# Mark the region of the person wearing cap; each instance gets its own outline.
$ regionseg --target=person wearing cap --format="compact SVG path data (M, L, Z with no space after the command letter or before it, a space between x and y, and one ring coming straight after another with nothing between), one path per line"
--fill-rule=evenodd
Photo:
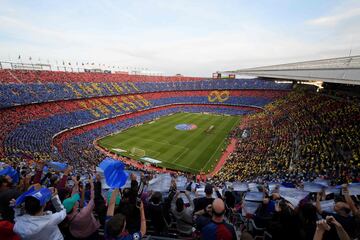
M16 201L12 199L12 204L16 203L15 212L15 219L14 232L18 234L23 240L39 240L43 239L60 240L64 239L58 227L58 224L63 221L66 216L66 211L64 207L61 203L58 196L56 188L49 189L45 188L41 188L37 190L33 187L30 190L22 194ZM57 212L53 213L49 211L44 211L46 204L50 199ZM24 204L25 211L25 215L20 215L21 211L20 204Z
M76 238L83 239L91 239L97 237L97 231L101 224L94 218L93 211L95 206L94 199L95 198L94 191L94 187L93 180L90 176L89 180L90 187L90 200L86 206L80 209L79 208L79 204L80 196L78 192L78 188L79 182L74 178L73 180L75 184L74 186L75 192L71 197L64 200L63 204L66 210L69 227L69 231L71 235Z
M213 201L212 205L212 212L211 210L212 215L211 219L202 216L198 218L196 222L197 226L201 233L201 239L211 240L215 240L219 239L224 240L236 240L237 238L234 226L225 222L224 216L225 212L225 205L222 199L218 198Z

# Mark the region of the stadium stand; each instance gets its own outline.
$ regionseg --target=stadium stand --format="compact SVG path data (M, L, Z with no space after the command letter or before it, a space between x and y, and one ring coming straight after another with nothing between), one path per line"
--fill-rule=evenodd
M262 113L248 116L248 121L238 128L234 134L239 140L237 149L222 170L218 177L223 180L233 180L237 177L241 180L250 179L254 180L258 175L270 181L277 181L281 178L292 181L312 180L321 175L337 183L359 181L359 149L360 145L359 132L359 124L360 110L358 102L350 102L324 95L311 93L294 91L286 97L267 105ZM250 137L241 137L245 129L250 129ZM237 171L242 175L233 175Z
M94 73L71 73L44 71L0 70L1 89L0 140L0 235L6 239L113 239L118 236L133 239L192 239L213 237L220 233L223 239L288 239L356 239L360 237L359 224L359 200L360 134L360 106L359 101L332 95L325 91L320 93L298 89L292 90L292 84L280 84L259 79L209 79L182 77L157 77ZM200 112L235 115L244 115L240 125L227 138L236 140L235 148L223 167L211 179L180 172L161 173L145 166L124 165L129 177L124 188L112 190L105 185L106 170L101 171L101 161L108 156L96 144L96 139L176 112ZM20 213L20 202L25 206L26 215ZM139 193L139 185L146 185L145 190ZM36 183L35 190L27 188Z

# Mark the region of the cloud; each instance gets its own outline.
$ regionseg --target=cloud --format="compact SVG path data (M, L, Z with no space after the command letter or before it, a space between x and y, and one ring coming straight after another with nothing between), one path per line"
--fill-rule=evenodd
M26 59L31 56L35 59L48 59L52 61L91 62L124 67L142 67L170 74L180 73L185 75L208 76L218 70L229 70L297 61L343 56L349 53L349 49L353 47L353 55L360 50L360 35L357 22L354 17L360 15L359 5L346 8L353 10L340 12L345 6L335 6L330 11L339 13L311 20L304 26L304 17L295 24L289 20L285 28L276 26L277 22L271 18L260 19L244 17L240 19L229 14L224 15L213 6L206 5L206 11L201 12L205 1L186 7L193 1L188 0L184 6L182 0L175 1L176 4L169 4L165 1L149 1L155 12L145 11L149 6L142 6L142 1L130 1L134 8L124 8L118 13L119 6L115 5L116 1L102 0L103 6L91 6L85 10L95 9L99 14L95 16L83 17L61 12L53 20L51 11L48 17L39 12L39 19L13 11L0 12L0 53L5 60L9 55L15 60L20 53ZM329 26L329 24L338 24L333 28L323 28L314 30L313 26ZM105 11L109 13L108 18L102 16ZM37 10L33 10L33 15L37 14ZM348 19L345 24L339 24Z
M350 9L343 9L342 12L341 12L337 14L325 16L309 20L306 23L310 25L317 26L324 26L329 27L337 25L342 22L351 18L353 18L359 16L360 16L360 7L356 8Z

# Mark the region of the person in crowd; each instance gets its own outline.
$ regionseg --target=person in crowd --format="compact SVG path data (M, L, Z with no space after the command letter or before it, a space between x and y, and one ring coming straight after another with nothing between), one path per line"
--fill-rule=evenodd
M11 177L7 175L2 175L4 176L0 176L0 215L2 220L13 221L14 217L14 213L13 209L9 205L10 199L15 199L22 193L13 185Z
M79 183L76 178L73 178L74 183L73 194L71 198L68 198L63 201L63 204L66 208L69 232L71 236L77 239L86 239L90 240L94 239L98 239L98 235L97 231L101 224L95 218L93 212L95 205L94 201L95 197L93 179L90 175L88 182L90 185L90 199L86 206L81 208L79 206L79 202L80 198L79 193ZM84 196L85 194L85 189L82 189L81 195Z
M333 209L335 213L324 211L322 209L320 203L321 195L322 197L321 193L317 193L316 205L317 209L324 219L328 216L331 216L335 218L337 222L338 222L343 226L345 230L350 236L354 236L356 231L356 222L354 218L355 217L351 215L351 210L349 205L345 202L341 201L336 202ZM331 234L331 236L336 236L335 234ZM333 228L332 231L334 231Z
M141 201L139 208L140 212L140 229L135 232L130 234L126 229L126 216L120 213L114 215L115 209L116 197L119 192L116 188L112 193L110 201L108 205L107 214L107 218L105 226L105 238L109 240L137 240L142 239L146 232L146 220L144 210L144 206Z
M275 210L275 201L271 199L268 197L264 197L263 201L262 202L255 212L254 221L257 227L262 228L266 227L266 226L268 222L272 217L273 214Z
M59 200L56 188L49 189L40 187L38 190L32 189L26 192L22 195L20 197L24 203L25 214L21 215L19 206L15 208L15 219L14 232L18 234L23 240L38 240L49 239L60 240L64 239L57 225L62 222L66 216L66 210ZM57 212L53 213L49 211L44 211L47 201L50 200ZM15 199L13 199L11 204L15 206Z
M326 239L329 239L329 234L328 233L331 229L335 229L336 235L333 233L330 237L335 238L341 240L351 240L351 239L341 224L332 216L327 216L326 219L323 219L316 222L317 227L314 235L313 240L322 240L324 236L328 236Z
M201 217L197 219L197 226L201 233L201 239L212 240L212 239L217 240L236 240L237 236L233 225L226 223L224 218L225 212L225 205L222 199L218 198L213 201L212 206L212 217L206 221L201 221L200 219L205 217Z
M151 196L149 202L148 206L147 206L151 224L153 225L155 232L156 235L166 235L167 233L170 222L166 219L168 214L167 210L164 206L164 205L161 192L154 192Z
M129 233L133 233L137 232L140 227L140 214L139 209L136 205L136 201L137 197L139 184L138 183L136 179L136 175L132 174L130 176L131 182L131 186L130 188L126 188L121 191L122 194L120 203L117 209L116 208L116 213L120 213L126 216L126 228Z
M271 219L268 224L267 229L270 233L274 239L284 240L289 239L300 239L299 226L299 222L298 217L295 213L291 204L287 202L283 199L277 201L275 207L275 211Z
M206 183L204 191L205 191L205 195L204 197L196 198L194 200L194 207L195 215L200 215L207 214L206 208L210 206L214 200L213 195L213 185L209 183ZM217 197L221 198L221 195L217 189L216 190Z
M313 238L313 236L315 232L316 227L316 223L318 219L317 210L315 206L310 202L306 202L298 207L299 224L301 239L308 240L314 239Z
M188 207L185 206L183 198L182 198L178 196L183 193L178 191L174 197L171 204L171 209L172 213L176 220L176 225L178 232L186 236L191 236L193 231L193 219L192 219L194 208L194 204L190 197L190 193L187 191L183 192L186 197L188 202L189 202L190 206Z

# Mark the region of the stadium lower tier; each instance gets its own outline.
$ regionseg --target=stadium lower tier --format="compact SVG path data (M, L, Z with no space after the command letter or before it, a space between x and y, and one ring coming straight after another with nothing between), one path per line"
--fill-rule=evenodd
M208 113L232 115L243 115L252 112L262 111L261 110L247 107L231 106L218 106L200 105L196 104L192 105L181 104L177 105L165 106L138 112L98 122L64 132L57 135L53 141L53 152L59 152L63 159L58 159L68 161L80 168L85 169L95 163L102 160L105 156L95 148L95 141L98 139L116 132L125 130L136 125L151 121L158 118L172 114L181 112L200 113Z
M29 155L39 155L48 154L52 152L50 144L52 137L59 132L81 125L101 120L156 107L178 104L224 105L248 107L242 114L246 114L255 109L260 108L278 98L287 94L287 91L266 91L244 90L236 90L232 91L197 91L167 92L151 93L111 97L94 98L70 101L59 101L40 104L27 105L9 108L1 110L0 121L1 126L0 147L0 154L1 158L14 156L21 157L22 154Z
M335 183L354 182L360 182L360 102L354 102L329 95L311 92L293 91L285 97L265 106L263 112L252 114L242 118L241 126L237 130L238 142L236 148L216 177L222 181L244 180L249 181L259 179L277 182L280 178L289 181L313 180L320 176L329 179Z

